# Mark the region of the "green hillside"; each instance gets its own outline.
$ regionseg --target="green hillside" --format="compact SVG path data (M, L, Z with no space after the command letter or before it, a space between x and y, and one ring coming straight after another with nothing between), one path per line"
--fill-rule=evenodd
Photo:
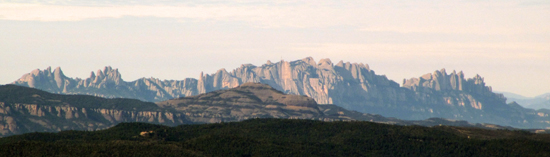
M142 123L122 123L109 129L100 131L64 131L57 133L31 133L7 137L0 139L0 156L152 156L550 156L550 134L534 134L523 131L491 130L445 126L437 127L405 126L390 125L367 122L326 122L307 120L264 119L254 119L240 122L193 125L184 125L172 127Z

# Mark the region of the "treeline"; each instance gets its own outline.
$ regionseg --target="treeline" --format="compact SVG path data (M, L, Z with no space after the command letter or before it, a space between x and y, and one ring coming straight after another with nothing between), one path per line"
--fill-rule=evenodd
M122 123L110 129L99 131L64 131L57 133L32 133L7 137L0 139L0 156L550 156L550 134L535 134L519 131L495 130L488 130L472 128L445 127L398 126L366 122L326 122L307 120L264 119L255 119L241 122L211 124L187 125L172 127L142 123Z

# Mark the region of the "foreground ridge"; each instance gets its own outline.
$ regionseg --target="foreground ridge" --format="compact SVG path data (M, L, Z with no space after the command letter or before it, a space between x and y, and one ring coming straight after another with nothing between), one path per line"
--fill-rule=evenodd
M184 97L157 103L145 102L133 99L108 99L85 95L66 95L54 94L31 88L13 85L0 86L0 137L30 132L54 132L68 130L102 130L123 122L144 122L172 126L184 124L230 122L258 118L304 119L327 121L369 121L381 123L401 125L422 125L426 126L445 125L477 127L495 129L515 129L496 125L472 124L465 121L458 121L434 118L420 121L406 121L393 118L386 118L382 116L351 111L335 105L319 105L310 97L284 94L267 85L258 83L246 83L236 88L216 91L189 97Z
M0 138L0 156L22 155L27 156L60 155L67 156L83 156L93 154L98 156L111 155L137 156L141 155L150 156L477 156L550 156L550 134L533 134L521 131L497 130L488 130L473 128L441 126L432 127L387 125L368 122L326 122L307 120L270 119L254 119L240 122L194 125L182 125L174 127L141 123L123 123L106 130L90 132L74 131L66 131L54 134L48 133L32 133L4 138Z

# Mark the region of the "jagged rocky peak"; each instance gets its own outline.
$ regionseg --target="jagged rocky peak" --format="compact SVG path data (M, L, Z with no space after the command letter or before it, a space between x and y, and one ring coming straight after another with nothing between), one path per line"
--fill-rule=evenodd
M117 84L119 84L123 82L120 72L119 73L118 69L114 69L110 66L106 66L103 71L99 70L97 72L97 77L96 75L94 81L112 81L116 83Z
M256 66L252 64L243 64L242 63L241 68L256 68Z
M56 67L58 68L54 69L53 73L56 78L59 77L60 78L61 77L65 77L65 76L60 67Z
M96 76L94 72L92 71L89 77L90 78L95 78Z
M369 72L375 72L371 70L368 64L360 63L355 63L345 62L341 60L335 65L334 66L334 67L338 67L343 68L347 70L358 71L356 70L364 69Z
M47 67L49 68L43 70L37 69L34 70L29 73L25 74L19 79L16 81L14 82L22 81L26 81L32 78L32 77L41 76L47 76L51 75L51 67Z
M57 67L52 73L51 67L49 67L43 70L37 69L36 69L31 72L24 75L20 78L11 84L17 84L21 85L35 88L38 87L47 88L51 88L55 86L58 88L62 88L66 82L67 77L64 75L60 67Z
M302 60L302 61L312 66L316 67L317 65L317 64L313 58L311 57L307 57L303 59Z
M442 70L437 70L432 73L425 74L418 78L404 79L403 83L403 87L415 90L419 87L432 89L437 91L456 90L463 90L465 85L466 80L464 79L464 75L462 71L457 74L455 70L450 74L447 74L446 69L440 69Z
M12 84L16 84L25 85L34 88L35 86L36 81L35 77L40 76L44 73L44 72L39 69L36 69L31 72L26 74L25 74L20 78L12 83Z
M63 73L60 67L57 67L53 72L54 79L58 88L60 88L64 87L64 85L66 77Z
M480 84L485 85L484 80L484 78L479 75L476 75L476 76L470 79L467 80L471 80L474 84Z
M343 60L341 60L334 66L340 67L344 67L344 63Z
M333 69L333 65L334 66L330 59L326 58L325 59L321 59L318 64L317 67L318 65L319 69L329 69L329 70Z
M457 73L454 69L453 72L447 75L445 68L434 72L430 74L426 74L418 78L404 79L403 83L403 87L411 89L416 91L420 88L425 88L432 89L438 91L447 91L452 90L472 92L478 94L483 94L492 93L491 87L485 85L484 78L479 75L477 75L472 78L464 79L464 73L461 71Z

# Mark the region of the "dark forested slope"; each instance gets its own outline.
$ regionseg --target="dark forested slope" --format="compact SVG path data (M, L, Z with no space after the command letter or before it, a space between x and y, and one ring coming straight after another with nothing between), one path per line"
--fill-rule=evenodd
M193 125L184 125L173 127L141 123L123 123L109 129L100 131L64 131L57 133L31 133L13 136L0 139L0 156L49 156L58 155L81 156L96 155L115 156L119 155L130 156L275 156L550 156L550 134L533 134L522 131L490 130L471 128L442 126L441 127L403 126L390 125L367 122L325 122L309 120L269 119L254 119L241 122Z

